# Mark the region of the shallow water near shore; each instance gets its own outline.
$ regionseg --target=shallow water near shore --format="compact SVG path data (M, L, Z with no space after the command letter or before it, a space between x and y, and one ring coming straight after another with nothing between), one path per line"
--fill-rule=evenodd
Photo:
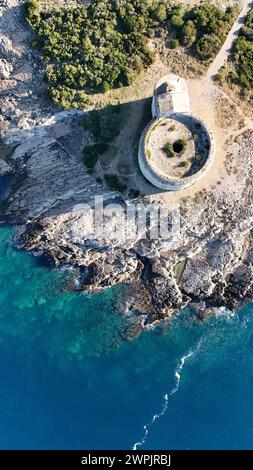
M200 324L193 321L187 310L174 319L172 328L158 328L147 331L131 341L125 341L126 332L131 332L135 319L119 314L115 302L121 288L107 290L98 295L89 296L81 293L63 291L70 281L71 273L49 269L29 254L16 251L12 246L13 229L0 225L0 399L0 449L131 449L135 445L141 449L252 449L253 431L253 305L246 306L234 315L220 314Z

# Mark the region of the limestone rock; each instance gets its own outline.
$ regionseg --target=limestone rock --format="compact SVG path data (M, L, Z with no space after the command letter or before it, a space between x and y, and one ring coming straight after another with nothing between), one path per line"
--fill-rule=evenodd
M13 171L11 166L4 161L5 160L0 159L0 177L4 176L12 172Z
M1 59L0 57L0 79L8 79L12 71L12 67L5 59Z
M15 148L10 160L15 170L11 187L1 208L1 218L19 226L16 245L38 255L44 255L53 265L72 267L78 276L76 288L93 291L124 282L126 286L125 310L141 314L141 321L138 327L167 318L186 306L193 308L198 319L221 308L232 309L243 301L253 298L252 236L253 218L253 129L241 130L227 145L226 177L220 185L214 185L180 203L180 225L171 241L152 237L144 231L131 238L125 238L123 229L120 237L112 238L114 227L124 228L121 219L129 203L119 194L108 190L84 169L82 149L84 144L91 143L91 138L83 129L81 112L58 112L42 100L42 83L40 75L33 66L36 60L35 53L29 54L29 35L15 9L16 1L7 0L8 22L0 16L0 52L2 69L0 130L5 143ZM106 207L117 202L121 208L115 214L106 212L107 230L104 234L94 236L92 222L94 215L95 196L103 196ZM166 193L139 198L144 206L154 200L165 208L170 207ZM10 166L0 159L0 176L10 172ZM17 75L10 76L12 66Z

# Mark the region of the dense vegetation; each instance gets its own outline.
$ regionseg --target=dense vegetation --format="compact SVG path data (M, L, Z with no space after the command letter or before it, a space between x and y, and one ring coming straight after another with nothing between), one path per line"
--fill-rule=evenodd
M242 86L248 89L253 88L253 8L248 15L246 20L245 25L241 30L239 38L235 42L233 47L233 51L231 59L235 66L234 74L233 72L232 76L232 80L238 82Z
M55 102L67 107L69 100L71 106L81 99L85 105L86 96L82 96L83 90L106 91L114 87L128 85L132 82L134 75L152 62L153 55L147 46L148 37L152 36L167 15L167 10L160 0L151 1L137 0L93 0L88 6L82 5L74 9L55 9L49 12L40 10L40 0L28 0L27 17L30 24L37 34L37 38L33 41L33 46L39 48L42 52L44 61L49 64L46 71L46 77L49 83L52 97Z
M172 41L171 45L173 48L177 46L177 41L190 49L193 55L203 61L212 59L218 52L225 39L227 34L231 27L238 12L238 7L229 7L224 11L212 4L208 3L204 3L196 6L189 10L185 10L182 5L175 5L171 10L169 16L170 21L175 33L175 37Z
M56 7L50 11L42 10L40 0L27 0L27 20L37 34L32 45L40 50L47 66L46 71L46 78L49 84L50 95L54 102L67 109L73 107L84 108L89 101L88 95L94 91L106 91L112 88L131 84L135 76L150 64L155 56L148 46L148 40L154 36L169 35L171 39L171 47L175 48L180 44L185 47L200 60L208 60L215 55L223 42L236 14L236 9L228 8L225 12L213 5L208 3L201 4L189 10L185 10L182 6L163 0L94 0L88 5L80 4L77 8L67 9L60 9Z
M232 51L228 63L221 68L218 74L217 78L220 83L228 82L230 84L236 83L246 91L246 92L253 89L253 8L246 18L245 25L241 28L239 36L234 42Z

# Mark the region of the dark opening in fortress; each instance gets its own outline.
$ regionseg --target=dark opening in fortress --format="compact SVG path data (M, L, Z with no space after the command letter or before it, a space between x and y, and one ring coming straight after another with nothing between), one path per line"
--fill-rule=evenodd
M183 142L179 140L173 143L173 149L175 153L180 154L183 150Z

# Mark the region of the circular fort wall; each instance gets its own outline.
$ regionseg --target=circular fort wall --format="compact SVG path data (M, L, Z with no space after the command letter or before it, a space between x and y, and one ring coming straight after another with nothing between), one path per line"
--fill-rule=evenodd
M196 121L205 131L209 146L208 153L202 167L199 168L197 172L189 176L182 176L179 178L173 177L167 173L159 171L157 169L152 163L152 155L151 158L147 154L147 147L146 145L148 137L153 128L161 119L153 119L144 130L140 139L138 157L140 169L147 180L159 189L170 191L180 190L188 187L192 185L208 172L213 162L215 153L215 141L213 133L206 122L200 118L189 114L187 118ZM180 116L174 115L169 118L171 120L180 121Z

